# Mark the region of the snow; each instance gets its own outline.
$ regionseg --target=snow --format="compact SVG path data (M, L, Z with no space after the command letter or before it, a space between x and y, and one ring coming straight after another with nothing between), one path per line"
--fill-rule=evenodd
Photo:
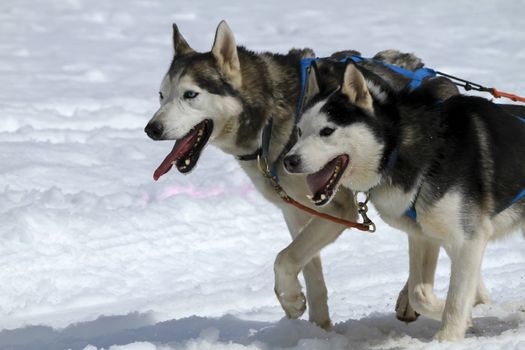
M285 52L291 47L312 46L320 56L342 49L360 49L366 57L388 47L417 53L429 66L507 91L524 94L525 22L523 18L524 0L457 2L326 1L314 7L300 1L220 2L209 1L144 1L49 0L45 2L4 0L0 6L0 223L0 349L125 349L400 349L525 349L525 242L519 233L489 246L483 266L484 277L494 302L474 309L474 326L463 342L439 344L431 340L440 323L423 318L407 326L395 319L393 311L397 296L408 275L406 235L379 222L379 231L372 236L350 230L322 253L334 331L326 332L304 320L286 320L273 292L273 262L276 254L290 242L280 211L266 202L255 190L234 159L209 146L193 174L185 176L172 172L154 184L151 173L171 148L171 143L149 141L142 130L157 107L157 89L171 56L171 24L174 20L191 45L198 50L209 50L217 23L224 18L229 22L239 42L252 49ZM445 296L450 262L442 253L436 277L437 295Z

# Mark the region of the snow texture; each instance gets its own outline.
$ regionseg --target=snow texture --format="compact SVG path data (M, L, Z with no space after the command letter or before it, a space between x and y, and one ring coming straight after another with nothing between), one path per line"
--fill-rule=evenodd
M326 332L304 320L282 320L283 313L273 293L273 260L290 241L281 213L258 194L233 158L209 146L196 169L189 177L172 172L155 184L151 174L172 146L171 142L154 142L146 138L143 128L157 108L157 88L171 58L171 23L175 21L193 48L203 51L210 49L217 23L226 18L240 43L254 50L284 52L293 47L313 47L320 56L342 49L359 49L366 57L388 47L419 54L428 66L510 92L525 94L525 2L521 0L496 1L403 2L325 1L312 4L302 1L188 1L3 0L0 5L0 261L0 349L109 349L114 350L199 349L525 349L525 241L519 233L489 246L482 267L494 304L474 309L474 325L463 342L438 344L432 338L440 323L423 318L408 326L396 320L393 311L397 296L408 275L406 235L379 222L379 231L372 236L350 230L322 253L335 331ZM450 264L442 253L436 277L437 295L445 297Z

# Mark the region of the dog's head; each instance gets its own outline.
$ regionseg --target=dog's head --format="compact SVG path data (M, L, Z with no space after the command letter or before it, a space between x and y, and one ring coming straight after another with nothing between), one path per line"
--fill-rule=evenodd
M174 56L169 69L162 81L159 93L160 107L153 117L146 126L145 131L149 137L155 140L177 140L173 149L155 172L154 178L157 179L170 170L174 164L181 173L186 173L192 170L196 164L202 151L208 142L220 138L224 131L240 113L242 107L237 91L242 87L242 79L236 43L232 32L224 20L218 26L211 52L199 53L191 48L181 34L174 23L173 28L173 34Z
M312 201L317 205L323 205L329 202L341 184L352 190L365 191L378 184L380 180L380 171L385 146L383 123L378 116L375 109L380 109L379 104L389 98L389 94L377 80L365 78L362 72L353 62L349 62L345 68L341 86L329 94L322 92L317 83L317 68L309 76L309 90L318 92L310 99L298 124L298 141L284 159L284 166L289 173L306 173L308 184L312 193Z

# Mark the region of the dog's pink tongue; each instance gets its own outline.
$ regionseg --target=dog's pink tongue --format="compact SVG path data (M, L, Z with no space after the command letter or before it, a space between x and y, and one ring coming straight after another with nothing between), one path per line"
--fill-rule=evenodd
M163 175L167 173L172 167L173 165L172 163L177 160L177 141L174 146L171 152L166 156L164 160L155 171L153 175L153 179L156 181Z
M192 132L185 137L176 141L174 146L171 152L166 156L164 160L155 171L152 178L156 181L162 176L171 170L173 163L180 159L182 155L183 155L192 147L194 138L197 132Z
M335 169L337 159L334 159L323 167L320 171L314 173L307 176L306 180L311 192L315 196L319 192L324 189L326 185L330 179Z

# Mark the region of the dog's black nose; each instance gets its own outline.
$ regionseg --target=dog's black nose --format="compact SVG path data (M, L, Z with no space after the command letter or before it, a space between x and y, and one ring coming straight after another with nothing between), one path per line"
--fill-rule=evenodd
M151 122L149 123L148 123L144 130L149 137L154 140L160 140L161 137L163 133L163 127L161 123L157 122Z
M288 172L293 173L298 171L299 166L301 162L301 158L297 155L290 155L285 157L283 161L285 167Z

